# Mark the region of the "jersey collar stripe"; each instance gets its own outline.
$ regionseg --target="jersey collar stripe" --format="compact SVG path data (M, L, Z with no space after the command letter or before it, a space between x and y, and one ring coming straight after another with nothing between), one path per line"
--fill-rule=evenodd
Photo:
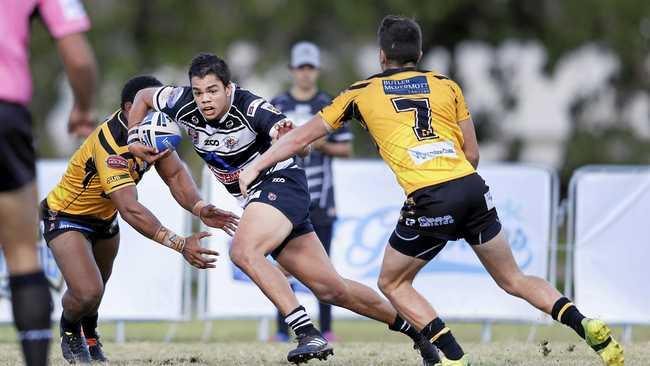
M115 150L111 147L104 134L104 130L100 130L98 137L100 143L106 152L112 155L116 155L116 154Z

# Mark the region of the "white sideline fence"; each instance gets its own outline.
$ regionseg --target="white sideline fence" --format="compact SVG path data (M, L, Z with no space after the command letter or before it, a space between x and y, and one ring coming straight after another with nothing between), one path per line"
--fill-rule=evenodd
M568 199L568 238L565 274L566 292L585 313L625 327L623 341L632 340L632 325L650 325L650 287L645 283L650 276L650 226L645 215L650 209L650 167L624 166L587 166L576 171L571 180ZM275 316L275 309L254 284L230 262L228 255L229 237L220 230L213 230L207 244L222 254L216 269L199 272L197 298L193 298L191 290L191 269L180 256L144 238L121 220L121 247L100 310L101 321L117 321L117 341L126 339L125 321L172 321L165 340L173 339L177 322L192 319L192 306L196 303L197 317L206 321L202 338L210 338L212 319L235 318L252 318L260 320L258 331L260 339L268 337L270 320ZM404 197L392 174L382 162L367 160L335 161L334 173L338 218L332 244L332 262L342 275L364 283L375 289L384 248L395 224ZM526 273L543 277L555 283L557 279L556 259L559 222L559 182L555 172L540 167L517 164L484 165L479 171L490 187L504 228L509 238L516 260ZM520 300L510 297L497 287L479 263L469 245L459 241L450 243L421 273L415 285L447 319L483 323L482 340L489 341L491 337L491 324L497 322L516 322L532 324L531 338L537 324L549 324L550 319ZM139 198L166 226L179 233L189 234L192 226L191 216L175 203L167 187L152 169L138 186ZM203 169L201 187L205 198L219 207L241 213L237 203L213 177L209 170ZM37 163L39 200L59 181L68 164L61 160L44 160ZM60 297L65 285L50 251L41 240L40 254L44 269L53 289L55 308L53 320L60 314ZM6 266L0 254L0 322L11 322ZM317 312L317 301L301 283L294 282L300 302L312 313ZM334 318L359 318L354 313L335 307Z
M568 293L573 293L575 303L586 313L612 323L624 325L623 340L629 342L632 336L632 325L650 325L650 287L646 284L650 276L650 227L647 216L650 209L650 166L586 166L576 171L571 179L569 193L568 257L565 283Z
M99 312L102 321L118 321L118 329L124 329L124 321L178 321L190 319L191 305L191 280L189 268L181 256L140 235L124 221L120 220L120 230L121 240L119 252ZM145 175L138 187L139 200L153 212L169 228L179 233L189 233L190 215L175 203L166 185L153 169ZM39 247L46 274L51 284L55 308L52 318L57 321L61 310L61 296L66 287L52 255L42 239ZM59 181L67 166L67 161L59 160L44 160L37 163L37 180L39 191L39 200L44 198ZM11 308L7 296L0 296L0 321L7 322L11 320ZM1 285L3 295L8 295L8 288L6 267L3 256L0 261ZM124 333L118 332L118 338L124 339Z
M392 174L381 161L337 161L334 166L335 187L338 215L331 252L333 264L343 276L359 281L375 289L384 248L396 222L404 197ZM516 165L495 165L482 168L480 173L491 187L502 222L511 242L516 259L526 272L554 281L556 270L557 229L558 181L555 173L539 167ZM459 241L450 243L419 275L415 285L449 319L481 322L485 323L484 340L490 339L489 322L522 322L545 323L548 318L521 300L506 295L487 274L467 243ZM199 289L199 317L205 319L240 317L262 319L260 329L266 332L269 318L275 316L275 309L250 280L224 256L224 260L218 269L201 273ZM241 212L236 203L215 180L206 169L203 176L204 194L208 199L224 208ZM311 312L317 312L317 300L299 283L297 295L301 303ZM216 231L210 241L211 246L222 253L227 252L229 243L227 236ZM334 308L334 318L348 318L357 316L344 309Z

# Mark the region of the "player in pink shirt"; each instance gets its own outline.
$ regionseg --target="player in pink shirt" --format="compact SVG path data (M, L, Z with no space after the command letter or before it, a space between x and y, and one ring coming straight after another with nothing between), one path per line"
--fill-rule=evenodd
M93 109L97 70L94 55L83 33L90 29L90 23L80 0L21 0L3 2L0 14L0 101L0 193L0 240L8 267L13 315L27 366L46 365L49 342L51 337L50 318L52 303L47 281L39 264L36 240L38 230L37 191L35 183L35 156L31 126L31 117L27 108L32 98L32 85L29 67L29 28L30 18L35 15L42 19L55 41L75 96L75 102L69 118L69 132L79 136L87 136L94 128Z

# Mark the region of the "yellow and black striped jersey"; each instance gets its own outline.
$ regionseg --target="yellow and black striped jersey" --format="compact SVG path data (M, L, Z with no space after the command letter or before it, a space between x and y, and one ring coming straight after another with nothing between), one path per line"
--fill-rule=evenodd
M116 208L107 195L124 187L137 184L149 167L147 163L135 157L128 151L127 138L128 132L126 119L122 112L118 110L95 130L85 141L70 159L67 170L58 184L47 196L47 203L50 210L74 215L89 216L103 220L111 219L116 214Z
M340 128L345 121L355 118L368 130L378 148L380 155L397 177L398 182L408 195L421 188L441 183L471 174L476 171L466 158L462 149L463 143L463 135L458 122L469 119L470 115L460 88L454 81L432 72L416 70L415 68L402 68L389 70L365 80L354 83L319 113L332 130Z

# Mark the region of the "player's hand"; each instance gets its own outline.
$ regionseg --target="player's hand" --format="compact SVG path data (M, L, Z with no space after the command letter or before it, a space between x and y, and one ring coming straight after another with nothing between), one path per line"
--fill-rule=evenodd
M68 133L76 137L84 138L88 136L92 133L96 126L94 115L92 111L83 110L75 103L70 113L68 124Z
M171 153L171 149L167 149L162 152L160 152L155 148L147 146L140 142L134 142L128 145L129 152L135 156L145 161L150 164L153 164L157 161L165 157Z
M259 175L260 171L254 167L254 164L251 164L242 171L240 172L239 177L239 183L240 191L244 198L248 198L248 188L255 180Z
M182 254L186 261L193 266L199 269L215 268L214 262L217 260L218 252L205 248L201 247L200 242L201 239L212 235L207 232L200 232L185 238L185 244L182 251Z
M232 237L237 229L239 220L239 216L231 212L216 208L214 205L208 204L202 208L199 214L199 217L204 224L210 227L222 229L225 232Z
M274 143L278 140L283 136L295 128L295 127L292 121L288 120L284 120L279 122L275 124L271 132L272 139L272 143Z

